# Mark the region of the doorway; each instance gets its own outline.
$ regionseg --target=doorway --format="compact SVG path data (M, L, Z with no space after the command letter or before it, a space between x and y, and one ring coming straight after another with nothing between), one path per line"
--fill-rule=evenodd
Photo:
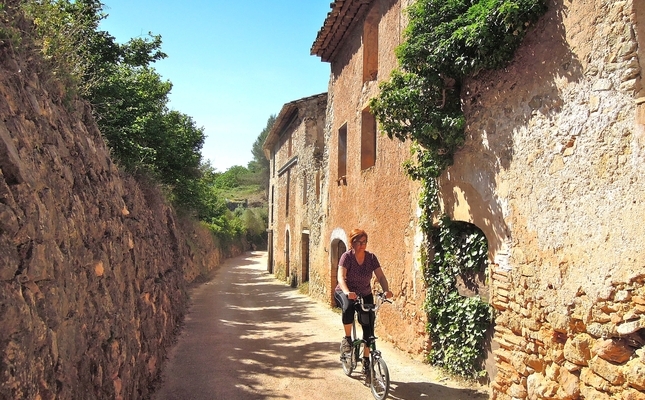
M290 265L290 236L289 231L286 231L285 242L285 277L287 282L291 282Z
M331 262L330 269L330 276L331 280L330 291L330 303L333 307L336 305L334 297L334 291L338 283L337 277L338 271L338 265L341 255L348 250L347 249L345 242L339 239L334 239L330 247L331 248L330 261Z
M302 233L301 242L301 254L302 276L302 283L309 281L309 268L310 270L309 261L309 233L310 232L306 231Z

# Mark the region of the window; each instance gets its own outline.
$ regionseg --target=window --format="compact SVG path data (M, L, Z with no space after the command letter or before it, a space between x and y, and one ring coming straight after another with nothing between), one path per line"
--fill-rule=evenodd
M269 223L271 227L272 226L274 222L274 213L273 215L275 205L274 188L273 184L271 187L271 195L270 204L271 208L270 213L270 219Z
M361 169L366 169L375 165L376 157L376 121L374 115L370 112L369 107L362 111L361 141Z
M272 176L275 176L275 169L276 153L273 149L272 151L271 164Z
M320 171L317 171L316 174L316 201L319 201L320 199L321 185L320 175Z
M288 138L288 158L291 158L292 154L292 135L293 134L289 133Z
M302 195L302 204L306 204L307 202L307 196L308 184L307 175L305 171L303 174L303 179L302 190L303 188Z
M286 178L285 203L285 212L287 218L289 216L289 212L290 192L290 178L291 172L289 169L286 174Z
M338 136L338 182L346 176L347 170L347 124L345 124L339 129Z
M363 28L363 83L377 79L378 71L378 39L379 33L378 26L379 20L378 11L378 7L373 6L366 18Z

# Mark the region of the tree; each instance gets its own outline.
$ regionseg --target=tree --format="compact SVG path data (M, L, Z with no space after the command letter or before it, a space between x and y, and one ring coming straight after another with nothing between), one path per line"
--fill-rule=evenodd
M271 115L268 119L265 127L253 143L252 150L253 160L248 164L248 169L253 172L259 172L261 175L261 183L267 192L268 194L268 188L270 169L269 161L264 154L263 147L265 141L274 124L276 119L276 115Z
M98 125L112 151L112 155L120 166L130 172L144 172L171 189L171 198L177 205L194 206L198 195L207 195L199 186L201 151L205 137L203 129L197 127L191 117L176 111L170 111L167 106L172 85L169 81L164 81L151 65L166 56L161 50L161 36L149 34L147 38L136 38L119 45L109 33L98 29L99 23L107 15L102 12L103 4L98 0L53 0L35 1L25 1L25 10L33 19L37 29L38 40L45 58L51 60L59 76L67 76L66 86L73 87L92 104Z

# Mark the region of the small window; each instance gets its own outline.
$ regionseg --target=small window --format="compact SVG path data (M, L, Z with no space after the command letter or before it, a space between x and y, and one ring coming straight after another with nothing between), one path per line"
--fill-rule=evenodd
M340 183L341 180L345 179L347 172L347 124L345 124L339 129L338 136L338 182Z
M292 154L292 135L293 134L289 133L288 140L288 158L291 158Z
M274 222L274 213L273 215L275 204L275 200L274 193L275 195L274 187L275 186L271 185L271 197L270 204L271 208L270 213L270 226L272 226Z
M304 173L303 174L303 181L302 190L303 188L302 195L302 203L305 204L306 204L307 200L307 196L308 184L307 176L306 172Z
M361 169L366 169L375 165L376 157L376 122L375 118L368 108L367 108L362 111L361 141Z
M290 178L291 172L289 169L286 174L286 180L285 201L285 214L287 218L289 215L290 192Z
M320 171L317 171L316 174L316 201L319 201L320 199L321 186Z
M378 41L379 31L378 26L379 20L378 11L378 7L374 6L371 10L366 18L363 28L363 83L377 79L378 71Z
M272 176L275 176L275 168L276 154L275 150L272 150L271 164Z

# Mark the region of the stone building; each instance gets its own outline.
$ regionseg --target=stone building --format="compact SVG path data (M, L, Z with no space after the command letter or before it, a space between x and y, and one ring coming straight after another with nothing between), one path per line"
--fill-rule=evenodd
M604 1L566 2L548 1L549 11L533 28L511 62L504 70L484 72L464 83L461 96L467 123L465 146L456 154L455 163L440 177L444 210L454 219L474 223L486 233L492 263L492 304L497 311L494 341L501 347L495 351L495 364L498 371L492 383L493 399L549 398L570 399L643 399L645 388L645 245L644 241L645 201L645 136L643 110L642 60L645 55L645 3L641 1Z
M363 228L369 235L368 251L376 253L396 298L392 306L382 308L377 328L380 336L394 342L404 350L420 355L426 347L425 318L422 307L425 296L422 277L418 262L419 231L417 227L419 185L407 177L402 165L410 156L410 144L392 140L378 131L376 121L369 108L369 100L378 95L378 83L389 79L390 73L397 65L394 49L401 43L405 24L404 9L409 2L397 0L376 0L372 1L335 1L310 51L331 67L325 134L325 165L327 172L323 181L323 192L326 196L324 207L322 235L323 249L316 257L323 269L317 287L325 289L318 295L333 304L333 291L337 283L337 268L340 255L349 247L348 235L353 228Z
M319 216L322 210L319 205L322 170L323 134L327 101L327 94L323 93L291 102L284 105L265 141L263 149L270 162L269 201L268 270L293 285L309 281L310 272L309 249L313 234L313 245L319 245Z
M354 227L366 230L369 236L368 249L376 254L389 280L391 289L397 296L392 307L383 307L379 322L383 337L395 342L405 350L420 355L426 347L425 318L422 308L424 297L423 282L419 268L417 250L420 237L417 227L417 203L419 186L405 175L402 164L410 155L410 144L391 140L378 132L376 122L368 107L369 100L377 94L379 82L387 79L396 64L394 49L401 43L404 15L402 2L393 0L335 1L312 47L312 53L331 65L331 70L326 113L320 120L325 125L318 142L300 142L304 147L293 144L293 153L289 155L289 132L295 141L299 133L308 128L297 128L298 122L289 122L288 114L296 105L292 103L285 105L264 146L265 152L271 163L270 212L270 229L273 239L270 244L269 267L279 277L303 270L309 271L309 292L314 298L332 305L339 257L349 247L348 234ZM315 174L298 172L304 165ZM285 205L290 201L296 202L290 206ZM312 194L305 198L304 192ZM296 282L304 281L298 276ZM289 216L285 215L288 206Z
M439 178L442 211L455 220L474 224L485 233L489 245L491 304L496 310L491 396L497 399L645 399L645 244L643 234L645 187L645 91L640 60L645 59L645 3L638 0L568 2L549 0L547 14L534 25L508 67L498 71L483 71L463 82L461 96L467 124L465 145L456 153L453 165ZM401 164L410 155L410 144L391 140L380 134L367 104L395 66L394 48L401 42L409 0L343 1L333 1L331 9L313 45L312 53L331 65L324 133L317 232L319 245L309 247L311 296L331 304L338 258L347 246L347 233L356 226L370 233L368 249L377 253L397 299L392 306L383 308L377 334L413 354L421 354L426 347L424 292L418 261L418 186L402 173Z

